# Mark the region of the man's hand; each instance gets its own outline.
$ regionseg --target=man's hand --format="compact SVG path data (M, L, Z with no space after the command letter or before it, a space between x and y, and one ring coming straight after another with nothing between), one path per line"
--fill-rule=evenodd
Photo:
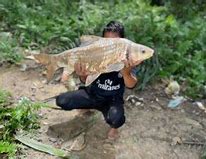
M75 71L78 76L86 76L90 73L86 70L86 65L84 64L79 63L75 63L74 68Z
M130 74L130 72L132 69L133 68L137 65L141 64L142 62L143 61L138 61L134 62L133 60L125 60L123 61L125 65L125 67L119 72L123 75L128 74Z
M67 71L64 70L62 76L61 77L61 81L60 82L64 84L65 82L66 84L66 80L67 81L69 76Z
M74 68L74 69L76 73L80 78L80 79L84 84L89 73L86 69L86 65L84 64L79 63L75 63Z

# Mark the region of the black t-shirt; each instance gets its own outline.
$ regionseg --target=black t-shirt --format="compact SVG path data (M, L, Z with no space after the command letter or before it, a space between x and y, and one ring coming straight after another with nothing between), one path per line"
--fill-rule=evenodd
M109 72L111 73L106 73L102 74L89 86L90 88L90 90L93 94L104 97L109 97L116 96L123 97L124 92L125 88L124 80L120 72ZM132 69L132 72L131 72L135 77L136 75L136 69Z
M125 84L124 86L124 80L120 72L111 72L109 73L105 73L100 75L90 86L90 90L95 94L99 96L101 96L105 97L119 95L123 96Z

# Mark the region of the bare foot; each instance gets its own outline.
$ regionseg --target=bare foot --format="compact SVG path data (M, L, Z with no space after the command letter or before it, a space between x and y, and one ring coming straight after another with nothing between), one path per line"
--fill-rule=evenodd
M108 133L108 139L113 140L117 139L118 137L119 139L119 134L118 129L112 128L111 128Z

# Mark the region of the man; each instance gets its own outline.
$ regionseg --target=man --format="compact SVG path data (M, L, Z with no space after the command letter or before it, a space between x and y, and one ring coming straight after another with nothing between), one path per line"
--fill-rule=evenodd
M125 122L125 118L123 104L124 104L123 97L125 86L129 88L133 88L137 82L135 66L141 63L141 61L135 63L132 61L124 61L125 67L119 72L113 72L101 74L90 86L71 92L67 92L59 95L56 99L56 104L65 110L82 109L95 109L101 111L106 121L110 126L111 128L108 133L108 138L112 139L116 139L118 136L118 128L122 126ZM119 22L111 21L106 26L103 31L103 37L108 38L124 38L124 28ZM80 80L84 83L88 75L84 65L76 62L75 67L76 74L80 77ZM66 81L68 78L67 72L63 72L62 81Z

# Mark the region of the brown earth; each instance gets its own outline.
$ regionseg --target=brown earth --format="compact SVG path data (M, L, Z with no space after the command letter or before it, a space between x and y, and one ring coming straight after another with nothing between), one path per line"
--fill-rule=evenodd
M125 102L125 108L127 120L124 126L120 128L120 138L115 141L111 141L107 140L106 135L109 128L105 123L100 113L98 118L94 124L87 128L84 123L87 119L79 117L80 116L76 110L70 112L57 109L45 108L42 109L38 112L41 117L41 126L34 138L38 139L38 141L60 148L68 148L76 141L80 142L75 138L71 138L71 134L78 130L82 132L77 135L81 140L81 135L84 135L83 139L85 139L84 144L79 146L81 150L72 152L84 159L170 159L199 159L204 147L198 144L206 142L206 113L201 110L194 103L187 101L182 104L178 107L174 109L168 108L167 106L169 99L164 93L164 89L165 85L160 82L147 87L143 92L137 92L133 90L127 90L125 94L125 99L130 95L134 95L139 98L143 98L143 103L137 106L137 101L130 100ZM45 79L42 75L42 68L38 66L30 61L25 61L27 66L25 71L21 71L19 66L1 67L0 72L0 87L11 92L16 100L20 99L21 97L25 96L34 101L39 101L53 96L66 91L65 87L59 83L53 84L45 84ZM30 148L25 148L22 155L17 157L41 159L53 159L57 157L36 151ZM200 101L206 106L206 100ZM49 104L55 106L54 100ZM180 145L176 143L180 141ZM186 142L181 144L181 141ZM80 129L85 127L87 129Z

